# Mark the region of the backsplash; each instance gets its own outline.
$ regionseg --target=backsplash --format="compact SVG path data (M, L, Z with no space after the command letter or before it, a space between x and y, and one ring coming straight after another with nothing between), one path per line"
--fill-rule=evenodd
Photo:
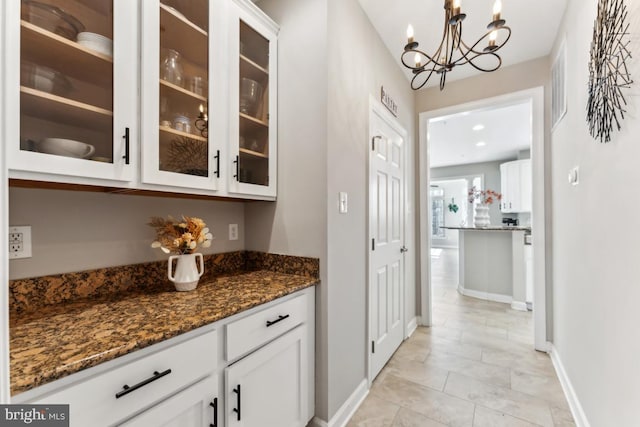
M172 289L173 285L167 278L167 261L160 261L96 269L77 272L13 280L9 282L9 303L11 312L22 312L33 311L44 306L81 300L98 298L118 293L132 293L166 291ZM219 276L229 275L247 271L264 270L319 278L319 259L243 251L204 255L205 271L201 281L211 280Z

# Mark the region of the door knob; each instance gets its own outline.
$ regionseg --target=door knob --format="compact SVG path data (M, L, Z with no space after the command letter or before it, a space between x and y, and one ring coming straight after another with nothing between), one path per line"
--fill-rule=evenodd
M408 247L407 249L404 245L400 250L401 253L405 253L408 252Z

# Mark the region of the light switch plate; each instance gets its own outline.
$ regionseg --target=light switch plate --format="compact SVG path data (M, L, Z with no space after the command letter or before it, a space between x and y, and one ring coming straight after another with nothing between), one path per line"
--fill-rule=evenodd
M571 185L575 186L579 184L579 166L576 166L570 170L568 176L568 181Z
M348 212L348 196L346 192L340 192L339 195L339 213L343 214Z
M9 259L32 258L31 230L31 226L9 226Z

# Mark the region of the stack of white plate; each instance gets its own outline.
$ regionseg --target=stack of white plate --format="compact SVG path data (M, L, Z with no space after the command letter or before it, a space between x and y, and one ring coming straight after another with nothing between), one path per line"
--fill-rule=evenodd
M77 40L79 44L97 52L109 56L113 56L113 44L112 40L99 34L88 32L80 32L77 36Z

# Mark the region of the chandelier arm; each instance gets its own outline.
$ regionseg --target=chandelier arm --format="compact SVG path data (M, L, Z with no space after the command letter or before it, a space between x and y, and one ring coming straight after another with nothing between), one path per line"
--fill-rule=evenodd
M406 49L401 56L401 61L405 67L409 68L413 70L419 70L424 68L428 66L432 63L439 66L440 64L436 61L430 56L423 51L418 49ZM411 65L405 61L405 55L414 54L419 54L429 60L424 64L419 67L415 67L414 65Z
M435 70L433 67L431 70L425 70L416 74L413 78L411 82L411 86L413 90L418 90L422 88L430 79ZM425 72L429 72L429 74L421 85L415 86L416 79L417 79L420 74L425 73Z
M501 67L502 63L502 60L500 56L492 52L488 52L490 53L485 53L479 54L470 59L467 63L479 71L486 72L492 72L497 70ZM487 55L492 56L496 58L498 60L498 64L496 67L492 68L486 68L486 69L476 65L473 61L477 58L481 56L485 56Z
M491 54L500 57L494 53L505 45L509 39L511 34L511 31L509 27L504 26L500 28L504 28L509 31L508 35L506 39L503 43L499 45L493 50L489 52L475 50L476 46L483 40L490 35L493 30L489 31L484 35L477 40L471 48L466 43L462 42L462 46L466 49L466 52L459 48L459 50L461 57L454 62L454 66L465 65L471 63L475 59L480 56ZM498 68L496 68L485 72L495 71ZM474 56L469 55L474 53Z

